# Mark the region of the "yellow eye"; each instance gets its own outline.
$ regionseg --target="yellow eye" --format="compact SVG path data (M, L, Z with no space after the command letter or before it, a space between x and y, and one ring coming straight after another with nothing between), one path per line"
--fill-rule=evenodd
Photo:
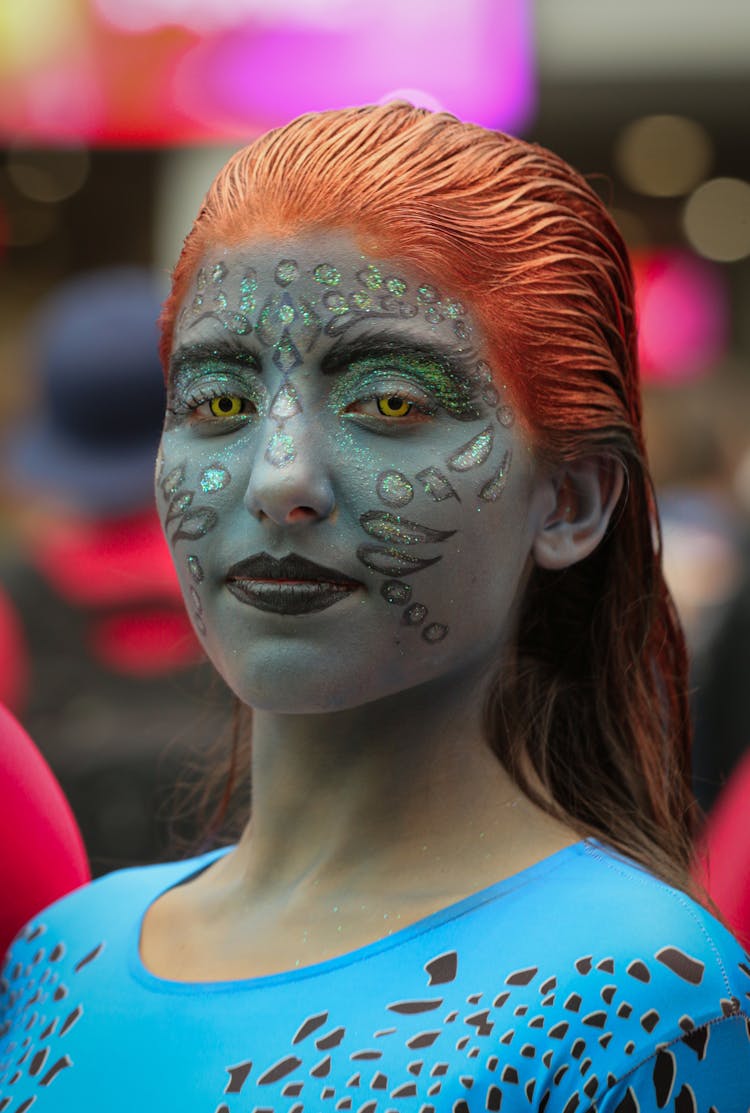
M412 403L397 395L387 396L389 397L382 396L377 398L377 407L379 412L383 415L389 417L403 417L409 414L413 407Z
M243 413L243 398L233 395L222 395L211 399L209 403L209 408L212 415L218 417L233 417Z

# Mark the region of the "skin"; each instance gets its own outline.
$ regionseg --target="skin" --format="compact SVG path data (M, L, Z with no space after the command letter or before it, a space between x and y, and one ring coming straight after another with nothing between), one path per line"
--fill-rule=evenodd
M157 479L157 499L189 609L207 652L232 690L253 709L253 814L237 849L207 871L157 900L144 919L140 950L146 966L164 977L199 981L260 975L315 962L372 941L548 856L578 837L519 795L482 738L482 692L512 643L518 605L533 560L555 568L587 555L600 537L619 488L599 465L557 474L540 469L498 370L490 375L481 328L466 304L405 260L365 257L352 235L331 233L218 249L204 261L177 317L167 415ZM342 574L351 586L334 605L305 615L270 613L240 600L227 588L227 569L261 551L279 559L292 552ZM320 281L337 272L337 285Z

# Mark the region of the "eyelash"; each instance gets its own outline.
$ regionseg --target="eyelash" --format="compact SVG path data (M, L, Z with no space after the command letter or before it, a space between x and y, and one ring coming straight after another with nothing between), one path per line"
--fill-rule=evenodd
M218 387L208 384L195 388L189 392L175 405L169 408L171 413L176 416L195 417L196 421L217 422L235 420L248 417L259 412L258 403L247 395L239 386L235 387L231 385ZM204 415L196 413L201 406L222 397L239 398L245 405L254 407L252 411L245 410L241 414L222 416L211 414Z
M417 423L413 416L415 412L423 417L433 417L437 410L437 405L432 402L426 394L416 390L413 386L402 383L396 383L392 385L385 384L377 390L373 390L356 398L346 406L343 412L359 417L377 422L395 425L396 424ZM408 414L398 417L380 413L376 414L357 413L350 407L397 397L411 406Z

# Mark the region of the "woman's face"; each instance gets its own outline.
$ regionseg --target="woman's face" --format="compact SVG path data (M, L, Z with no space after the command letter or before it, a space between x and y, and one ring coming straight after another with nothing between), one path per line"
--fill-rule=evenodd
M170 371L168 409L157 475L157 499L190 614L206 651L231 688L250 706L286 712L328 711L356 706L496 660L510 634L536 524L533 504L539 479L530 448L504 392L502 368L488 367L483 336L468 301L398 258L364 257L353 237L338 232L223 249L205 257L177 317Z

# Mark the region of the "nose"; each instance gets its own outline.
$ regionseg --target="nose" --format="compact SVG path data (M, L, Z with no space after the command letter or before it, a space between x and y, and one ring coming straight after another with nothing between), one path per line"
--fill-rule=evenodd
M252 515L261 521L268 520L278 525L312 523L323 520L332 514L335 504L335 496L327 464L314 430L299 427L301 423L291 421L285 430L276 428L269 422L264 428L249 479L244 499L245 505ZM298 426L293 433L289 426Z

